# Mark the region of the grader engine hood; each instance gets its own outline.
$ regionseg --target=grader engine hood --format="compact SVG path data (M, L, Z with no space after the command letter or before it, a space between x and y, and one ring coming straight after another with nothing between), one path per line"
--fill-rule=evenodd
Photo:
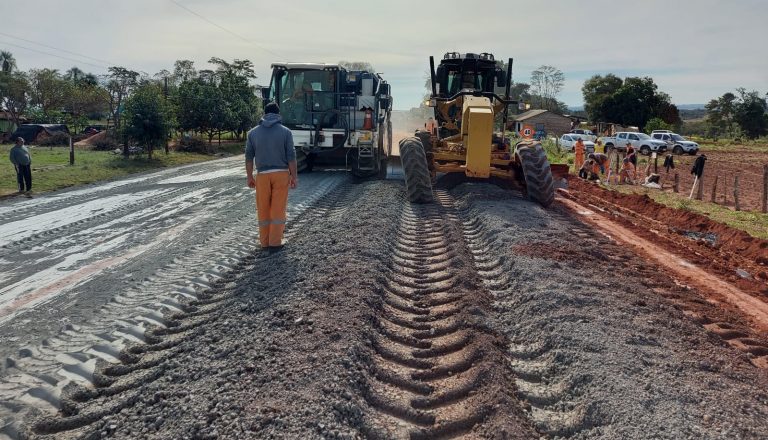
M465 96L463 104L462 113L462 124L461 129L462 141L466 149L466 175L470 177L486 178L490 177L490 163L489 158L491 154L492 138L494 119L494 112L489 99L484 97Z

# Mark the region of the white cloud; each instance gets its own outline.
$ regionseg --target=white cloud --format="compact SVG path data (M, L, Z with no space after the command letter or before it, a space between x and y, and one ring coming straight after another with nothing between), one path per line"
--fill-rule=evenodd
M216 27L167 0L70 0L29 0L7 3L3 8L3 32L151 73L171 67L175 59L193 59L201 68L211 56L251 59L262 82L268 81L270 64L281 56L292 61L336 62L341 59L370 61L391 80L399 109L419 104L429 55L441 56L446 51L492 52L500 58L515 57L515 79L526 81L534 68L545 63L562 69L568 80L561 98L569 104L580 104L582 81L595 73L616 72L623 75L650 75L677 103L702 103L723 92L741 86L765 92L768 87L768 59L759 51L767 36L768 2L761 0L720 1L714 0L656 0L637 2L600 0L506 1L469 2L453 0L437 1L392 0L382 3L338 0L320 1L178 0L181 4L252 42L252 44ZM22 69L47 66L65 70L75 63L4 44L12 43L49 52L55 51L0 35L0 48L13 51ZM100 73L98 68L80 64L85 69ZM62 56L78 58L70 54L55 52Z

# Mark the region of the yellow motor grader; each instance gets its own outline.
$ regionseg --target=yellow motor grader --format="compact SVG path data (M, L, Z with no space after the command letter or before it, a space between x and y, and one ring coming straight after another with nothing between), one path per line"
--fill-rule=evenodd
M546 207L554 201L554 188L552 171L544 150L539 142L528 140L517 143L513 149L506 135L508 108L520 104L509 97L512 72L512 58L508 63L506 72L500 68L493 55L488 53L477 54L448 52L436 68L434 58L430 56L431 93L430 101L437 127L430 131L417 131L414 136L400 141L400 153L409 201L417 203L428 203L433 200L432 185L439 173L452 174L460 173L472 179L500 179L523 187L529 198ZM503 98L495 92L502 87L505 91ZM495 130L500 124L500 131Z

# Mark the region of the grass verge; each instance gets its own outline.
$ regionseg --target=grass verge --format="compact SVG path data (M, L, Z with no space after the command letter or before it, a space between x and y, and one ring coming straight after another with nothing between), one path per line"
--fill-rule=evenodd
M69 149L60 147L49 148L45 147L31 147L33 186L33 193L46 192L99 181L108 180L131 174L215 159L219 156L192 153L172 152L167 155L161 150L154 153L152 161L143 156L133 157L126 159L111 152L84 150L75 150L75 165L69 166ZM0 150L0 197L17 192L16 173L8 158L11 145L1 145ZM238 154L242 152L242 143L230 147L219 149L220 152Z

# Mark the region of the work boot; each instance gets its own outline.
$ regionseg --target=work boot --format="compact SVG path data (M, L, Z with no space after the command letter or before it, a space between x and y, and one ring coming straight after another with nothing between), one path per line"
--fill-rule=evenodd
M283 249L284 245L281 245L277 246L273 246L269 247L269 253L272 254L280 252Z

